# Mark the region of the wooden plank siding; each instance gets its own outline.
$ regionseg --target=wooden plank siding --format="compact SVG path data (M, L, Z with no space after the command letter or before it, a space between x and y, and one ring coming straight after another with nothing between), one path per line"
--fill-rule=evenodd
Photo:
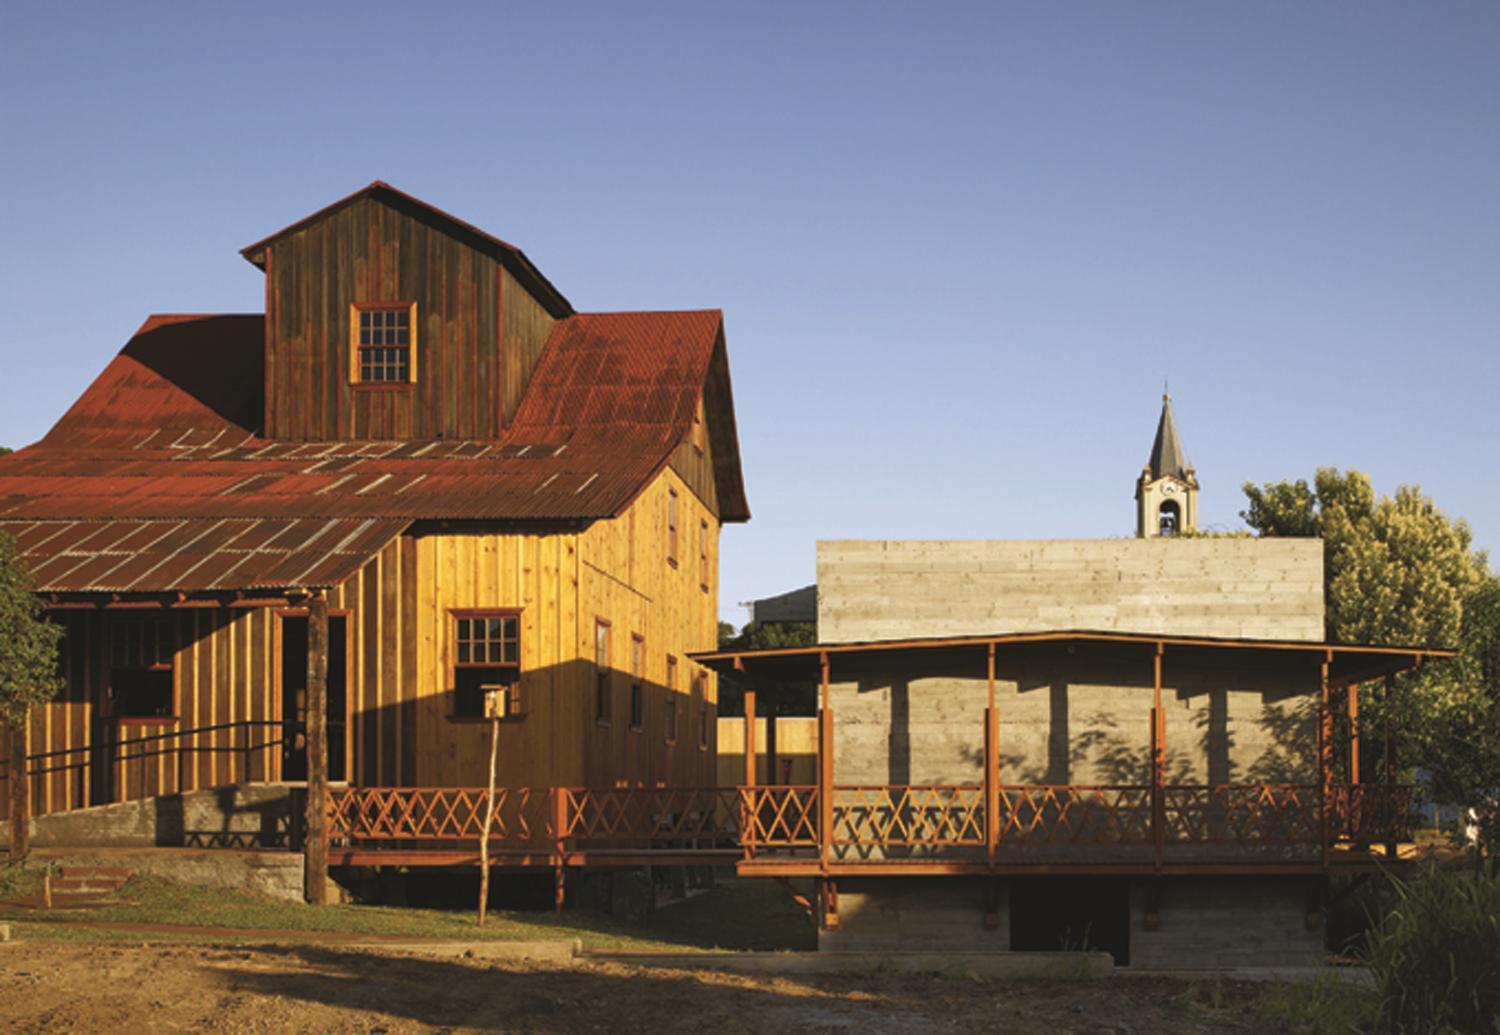
M272 438L311 441L498 437L504 419L512 415L555 321L499 262L421 220L366 197L283 238L267 249L266 435ZM350 385L351 304L417 303L415 384Z
M524 718L502 722L498 782L512 786L713 786L717 688L714 676L685 655L714 647L717 631L718 522L712 510L676 471L668 467L619 518L573 531L546 533L421 531L399 537L329 595L330 615L346 617L348 782L364 786L480 785L486 777L487 724L452 718L453 609L519 609ZM106 733L120 736L128 761L73 756L73 765L34 779L33 808L36 816L114 801L283 778L279 728L236 728L185 735L185 751L150 751L147 738L244 721L281 723L282 618L295 608L182 608L169 611L178 638L174 662L175 717L121 724L99 719L108 678L105 630L115 611L62 611L55 617L66 626L62 665L67 686L58 699L33 711L29 731L31 753L84 747ZM601 618L611 623L613 720L607 727L594 722L593 623ZM631 636L644 639L644 720L639 730L630 729ZM667 743L668 655L676 659L677 740ZM701 672L707 701L708 745L700 748L692 689ZM667 506L673 491L678 499L679 553L675 567L667 558ZM702 584L697 531L708 523L708 585Z

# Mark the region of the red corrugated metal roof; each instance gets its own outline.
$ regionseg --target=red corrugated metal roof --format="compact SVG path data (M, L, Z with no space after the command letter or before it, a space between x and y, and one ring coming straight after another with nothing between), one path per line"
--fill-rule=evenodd
M500 440L292 442L263 439L256 433L263 393L263 325L261 316L153 316L41 442L0 460L0 522L22 533L23 551L44 589L173 589L269 586L267 579L312 578L293 570L305 552L273 570L262 570L261 559L229 565L237 540L221 537L305 519L322 528L370 521L391 535L416 520L591 520L620 514L685 440L704 384L727 379L719 312L581 314L557 322L514 420ZM726 424L732 477L720 476L720 507L726 521L746 518L731 415ZM206 582L175 560L147 563L164 549L201 564ZM349 575L340 556L313 572L323 579ZM143 555L112 569L108 559L127 549ZM29 554L25 544L44 533L52 545ZM100 523L132 540L110 545ZM160 543L144 541L152 531L166 535Z
M405 521L362 519L300 519L240 520L191 519L146 521L2 521L0 527L17 539L18 555L31 573L38 590L46 592L203 592L252 589L283 589L338 585L407 527Z

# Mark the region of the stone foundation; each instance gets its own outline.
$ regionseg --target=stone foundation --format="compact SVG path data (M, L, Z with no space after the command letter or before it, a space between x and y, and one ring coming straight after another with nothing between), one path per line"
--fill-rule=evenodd
M881 877L837 880L838 927L819 932L820 952L1005 952L1017 948L1060 951L1112 950L1118 962L1137 970L1214 970L1240 968L1294 968L1320 965L1324 958L1324 927L1320 907L1322 881L1316 877L1007 878ZM1060 892L1063 902L1098 901L1099 915L1058 916L1058 931L1038 931L1034 910L1012 909L1013 897L1024 894L1031 901Z

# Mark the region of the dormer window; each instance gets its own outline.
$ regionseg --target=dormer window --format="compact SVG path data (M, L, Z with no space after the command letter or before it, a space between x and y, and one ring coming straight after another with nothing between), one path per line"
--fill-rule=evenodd
M351 306L351 337L350 378L352 383L362 385L377 385L408 384L416 381L416 358L417 334L416 303L358 304Z

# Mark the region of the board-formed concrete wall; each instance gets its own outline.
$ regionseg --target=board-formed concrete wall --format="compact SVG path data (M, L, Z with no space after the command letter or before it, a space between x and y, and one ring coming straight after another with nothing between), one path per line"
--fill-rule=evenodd
M1324 635L1322 542L1316 539L1125 539L1117 540L949 541L822 541L817 550L819 642L831 643L937 636L1064 630L1120 631L1172 635L1319 641Z
M1118 785L1148 783L1153 675L1151 653L1145 648L1034 644L1003 647L997 656L996 703L999 719L999 758L1001 783ZM1251 667L1243 655L1196 651L1187 658L1169 648L1162 661L1168 783L1205 784L1315 781L1315 700L1320 683L1315 659L1303 654L1280 655ZM983 714L988 694L981 656L970 661L975 673L935 672L918 664L884 666L857 679L834 678L830 685L830 705L836 717L834 775L840 784L959 784L983 782Z

